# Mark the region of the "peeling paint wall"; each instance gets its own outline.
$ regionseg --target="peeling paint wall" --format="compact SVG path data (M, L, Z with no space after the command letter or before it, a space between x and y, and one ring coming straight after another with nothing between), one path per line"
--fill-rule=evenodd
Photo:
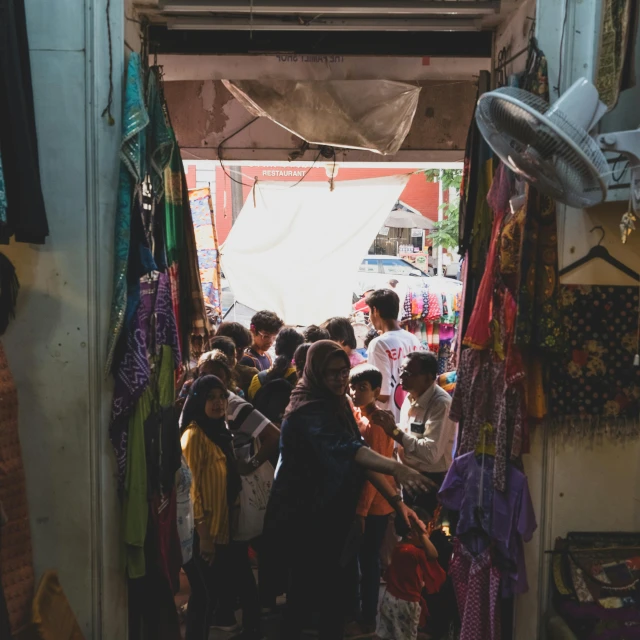
M237 135L232 135L253 118L233 97L218 79L201 81L174 81L165 83L165 92L175 130L185 159L217 159L217 147L229 137L223 148L223 158L229 160L286 160L290 152L301 145L301 140L267 119L261 119ZM344 151L339 159L358 161L392 160L417 161L457 161L463 158L467 133L476 95L476 87L473 81L445 81L432 80L418 82L422 89L414 122L400 152L393 158L360 151ZM310 152L305 159L313 159L315 152Z

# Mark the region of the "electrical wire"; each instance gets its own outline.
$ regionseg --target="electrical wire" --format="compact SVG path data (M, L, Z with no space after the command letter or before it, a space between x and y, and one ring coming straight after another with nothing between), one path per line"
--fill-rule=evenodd
M611 178L614 183L619 183L625 173L630 165L630 161L627 159L618 177L617 178L615 174L616 168L618 164L622 158L620 155L614 162L611 172Z
M221 167L226 176L232 181L243 186L252 187L253 185L245 183L232 177L227 171L223 163L222 150L223 145L231 139L237 135L250 126L260 118L255 116L254 118L241 127L229 136L220 142L218 146L218 159Z
M564 9L564 15L561 35L559 55L558 74L558 84L554 88L559 97L560 95L560 90L562 82L562 71L564 52L564 41L567 21L568 13L568 0L565 0Z

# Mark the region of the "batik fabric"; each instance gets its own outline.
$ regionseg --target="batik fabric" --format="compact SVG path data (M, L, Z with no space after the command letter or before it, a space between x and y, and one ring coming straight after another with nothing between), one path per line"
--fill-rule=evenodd
M607 434L615 439L640 434L638 420L640 413L640 368L634 365L634 357L638 350L638 317L639 293L637 287L617 286L562 286L560 299L563 321L568 331L568 348L555 359L550 374L550 414L556 427L568 435L584 437Z

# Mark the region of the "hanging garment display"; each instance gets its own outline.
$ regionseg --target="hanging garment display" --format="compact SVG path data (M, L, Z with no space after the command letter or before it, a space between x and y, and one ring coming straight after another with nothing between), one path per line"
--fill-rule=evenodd
M504 165L500 165L487 198L494 212L489 249L483 273L468 324L464 333L464 344L477 349L485 349L489 347L492 338L491 333L492 303L496 276L495 271L499 248L498 239L502 229L502 224L508 209L512 185L512 177Z
M480 441L482 427L487 424L492 425L495 450L495 461L493 484L498 490L504 491L507 485L507 462L519 460L521 454L527 452L528 434L524 411L524 397L520 386L507 387L505 372L505 361L495 361L491 352L472 349L462 351L461 360L458 366L456 387L450 411L450 419L457 422L459 431L457 450L458 455L473 452Z
M460 640L475 640L479 638L490 640L500 640L501 636L499 591L500 587L500 575L498 569L493 566L490 549L486 549L478 555L474 555L457 541L455 545L450 564L450 573L453 583L461 619Z
M109 368L115 379L110 437L116 455L118 488L122 506L122 529L128 581L130 637L176 640L180 637L178 617L172 600L182 559L177 520L175 477L181 463L178 417L174 409L176 375L190 355L192 335L205 337L209 330L197 266L196 246L184 169L164 99L159 68L143 69L139 55L130 55L124 105L124 122L115 244L114 289L109 342Z
M18 242L44 244L49 231L41 185L28 39L24 0L0 0L0 77L0 155L2 159L2 169L0 173L4 179L4 191L0 184L0 201L3 190L6 195L6 220L0 214L0 243L7 244L13 235Z
M638 350L638 319L639 293L637 287L593 286L561 286L560 300L562 317L568 332L566 350L555 358L550 373L550 415L554 425L566 435L580 438L606 434L611 438L617 439L640 434L640 398L638 392L640 385L640 368L634 365L634 357Z
M195 231L200 277L205 303L208 308L208 315L217 325L222 318L220 279L220 266L218 242L210 188L207 187L190 191L189 195L193 225Z
M25 476L18 427L18 400L17 391L2 344L0 342L0 506L5 515L5 522L0 531L0 575L12 631L16 633L30 622L32 600L34 591L34 574L32 562L32 550Z
M140 189L145 172L143 166L145 155L145 139L142 133L149 122L149 117L145 106L140 55L134 52L129 57L124 95L122 139L120 153L120 167L115 229L113 291L107 353L107 372L111 369L117 343L125 321L128 283L127 278L130 245L132 206L135 192Z
M601 9L602 20L600 32L599 52L597 58L597 67L594 83L601 99L609 109L613 109L618 101L620 92L635 85L635 48L638 20L638 3L631 0L604 0Z
M446 477L439 493L439 499L445 507L459 511L459 519L456 530L456 534L465 547L476 554L491 546L495 565L499 567L501 579L500 592L503 598L525 593L528 587L523 543L530 541L537 525L526 476L512 464L507 464L506 473L508 479L506 491L499 490L492 485L495 460L493 455L471 452L457 457Z

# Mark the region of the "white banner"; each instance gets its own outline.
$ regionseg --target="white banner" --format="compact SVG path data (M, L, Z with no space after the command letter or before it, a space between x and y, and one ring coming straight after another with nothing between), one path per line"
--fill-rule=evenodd
M332 192L328 183L303 182L293 187L280 183L257 183L255 194L250 194L222 249L222 264L225 275L238 301L256 310L271 310L281 316L287 324L303 326L320 323L333 316L349 314L359 267L377 233L405 187L409 176L404 175L373 179L336 182Z

